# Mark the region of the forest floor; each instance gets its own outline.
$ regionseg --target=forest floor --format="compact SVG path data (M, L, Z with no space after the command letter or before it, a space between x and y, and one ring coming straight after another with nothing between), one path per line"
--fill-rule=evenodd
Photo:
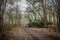
M50 31L45 28L22 28L18 27L20 28L14 28L10 31L5 33L5 36L3 37L4 39L2 40L60 40L60 39L57 35L56 37L56 33L52 31Z

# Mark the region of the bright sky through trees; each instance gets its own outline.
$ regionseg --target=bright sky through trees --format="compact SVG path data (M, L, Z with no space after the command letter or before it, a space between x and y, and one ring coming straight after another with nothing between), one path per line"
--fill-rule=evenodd
M11 2L9 3L9 1L7 2L7 6L6 6L6 12L11 12L11 14L13 14L14 15L14 12L15 14L22 14L22 20L25 21L26 18L24 17L27 16L27 17L30 17L30 19L35 20L35 18L41 20L41 18L43 18L45 14L46 13L47 14L47 18L48 20L51 20L49 19L49 13L51 13L52 14L50 18L52 19L53 22L53 16L52 16L53 15L52 13L55 13L56 11L55 11L55 7L53 6L53 3L55 4L55 1L53 0L53 3L52 3L52 0L43 0L43 3L42 3L42 0L31 0L29 2L27 0L11 0L12 1L12 3ZM43 7L44 6L44 8ZM43 10L45 10L43 11ZM46 11L44 12L44 11ZM26 22L28 22L26 21ZM36 1L37 1L37 2ZM32 4L31 4L32 3ZM51 13L52 12L52 13ZM56 17L55 17L56 18ZM12 18L13 19L13 18ZM24 18L25 18L25 19Z

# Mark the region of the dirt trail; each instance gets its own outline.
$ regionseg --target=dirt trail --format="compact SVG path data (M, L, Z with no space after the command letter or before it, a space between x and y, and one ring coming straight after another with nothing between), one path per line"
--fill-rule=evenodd
M58 37L51 36L53 35L53 32L50 32L47 30L46 29L39 29L39 28L35 28L35 29L34 28L15 28L14 29L8 32L7 32L7 34L5 38L7 38L6 40L60 40ZM51 34L52 34L52 35Z

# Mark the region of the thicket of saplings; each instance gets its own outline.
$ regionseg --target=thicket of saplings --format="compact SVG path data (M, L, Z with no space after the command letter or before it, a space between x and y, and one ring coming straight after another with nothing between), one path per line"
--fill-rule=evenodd
M31 21L27 24L29 28L30 27L35 27L40 28L44 28L45 25L51 25L53 23L46 21L44 24L44 21L40 20L38 21L32 21L34 22Z

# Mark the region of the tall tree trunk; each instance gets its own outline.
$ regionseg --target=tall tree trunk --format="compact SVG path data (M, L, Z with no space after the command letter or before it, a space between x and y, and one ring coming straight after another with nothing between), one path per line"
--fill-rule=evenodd
M60 0L58 0L58 16L59 20L58 25L58 30L60 33Z
M0 32L3 32L4 29L3 24L3 16L5 9L7 0L0 0Z
M4 39L3 38L4 34L3 34L5 30L3 29L5 29L3 25L3 16L5 9L6 4L6 0L0 0L0 40L6 40Z
M2 15L2 11L1 7L3 2L4 1L0 0L0 33L2 30L2 25L3 27L2 22L2 18L3 20Z

